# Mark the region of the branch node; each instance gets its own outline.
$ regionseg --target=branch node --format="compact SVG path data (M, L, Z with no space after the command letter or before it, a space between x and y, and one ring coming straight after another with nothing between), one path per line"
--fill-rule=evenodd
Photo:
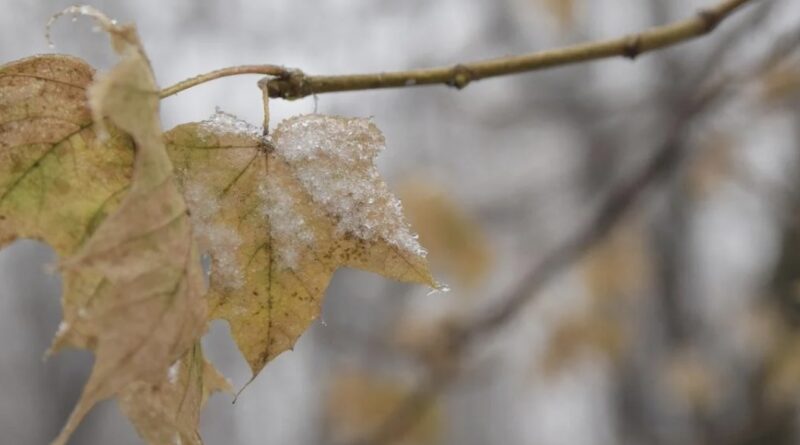
M307 80L305 73L297 69L291 69L285 75L267 80L266 85L268 97L275 98L281 98L289 100L293 100L302 98L314 93L310 83Z
M706 9L702 9L698 12L698 16L703 23L703 27L704 33L708 33L714 30L722 20L722 17L718 14L711 10Z
M447 84L458 89L462 89L469 85L469 84L475 77L475 73L466 66L462 64L457 64L452 69L452 75Z
M622 51L622 55L627 58L631 60L636 59L641 52L642 44L642 39L641 35L636 34L628 37Z

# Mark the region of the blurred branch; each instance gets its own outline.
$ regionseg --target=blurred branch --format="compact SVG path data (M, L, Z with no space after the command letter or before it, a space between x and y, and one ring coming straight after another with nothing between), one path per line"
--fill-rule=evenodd
M694 17L663 26L651 28L638 34L612 39L569 46L563 48L514 56L498 58L450 66L405 71L329 76L312 76L295 69L289 69L274 65L255 65L226 68L191 78L162 90L160 98L165 98L192 87L222 77L241 74L262 74L275 77L264 79L258 83L272 98L297 99L321 93L444 84L460 89L475 81L487 78L526 72L613 57L623 57L634 59L640 54L675 45L709 33L740 7L756 0L723 0L714 6L701 10Z
M448 326L437 350L446 350L451 357L459 357L478 337L500 328L520 313L520 309L538 296L545 285L603 239L640 201L651 188L671 175L683 159L690 146L685 141L693 123L699 116L725 100L730 100L737 86L745 82L758 78L767 70L788 56L800 46L800 31L792 31L780 37L773 48L759 61L752 66L731 76L722 76L720 80L704 87L699 82L683 104L681 112L674 115L668 127L667 137L654 154L633 176L612 189L584 228L544 257L505 296L473 318ZM424 409L448 383L453 374L453 367L433 368L428 377L416 392L410 395L372 436L356 443L361 445L386 443L390 439L399 437L413 425Z
M605 237L628 213L651 187L668 176L679 163L688 145L681 142L693 118L710 106L725 89L720 87L712 89L695 97L686 106L685 113L679 116L670 126L668 137L648 162L631 177L612 190L599 207L584 229L543 257L541 261L528 272L510 292L476 317L451 326L446 332L439 349L447 351L456 358L479 336L498 329L520 312L522 307L537 297L542 289L551 279L564 270ZM390 439L398 437L413 426L424 409L448 382L451 369L433 369L429 377L419 389L407 398L377 431L375 435L356 444L363 445L387 443Z

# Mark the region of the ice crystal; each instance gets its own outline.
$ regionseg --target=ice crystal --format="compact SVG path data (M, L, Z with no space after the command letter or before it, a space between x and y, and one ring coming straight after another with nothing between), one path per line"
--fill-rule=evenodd
M170 384L176 384L178 380L178 376L180 371L181 363L179 359L169 367L167 371L167 378Z
M259 127L241 119L234 115L223 111L218 106L214 114L200 123L213 133L241 135L253 137L259 139L263 139L263 130Z
M383 240L411 254L424 256L425 252L403 217L401 202L392 195L380 177L374 163L377 156L385 147L385 141L381 132L369 119L340 117L312 114L288 119L279 126L273 141L277 154L293 167L296 176L316 204L320 205L325 212L335 217L338 235L349 234L365 240Z
M276 248L276 252L282 263L288 267L293 268L297 266L301 248L305 249L312 244L315 239L314 233L298 210L290 189L274 176L270 175L263 184L259 187L258 191L263 201L261 212L269 220L271 242Z

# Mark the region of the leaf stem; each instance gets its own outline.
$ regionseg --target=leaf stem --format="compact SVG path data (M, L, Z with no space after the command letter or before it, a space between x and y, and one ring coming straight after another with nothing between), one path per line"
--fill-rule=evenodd
M248 74L255 74L284 77L290 75L291 70L285 68L280 66L266 64L268 65L245 65L222 68L214 71L196 76L182 81L161 90L160 95L161 99L174 95L180 92L198 85L204 83L224 77Z

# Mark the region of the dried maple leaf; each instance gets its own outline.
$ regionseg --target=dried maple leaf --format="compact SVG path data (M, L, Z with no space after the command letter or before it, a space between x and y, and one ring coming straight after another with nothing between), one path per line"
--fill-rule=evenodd
M110 125L107 129L108 137L102 142L95 136L95 128L86 100L86 90L92 81L95 72L83 61L69 57L50 55L24 59L0 67L0 193L0 239L3 246L17 238L40 239L51 245L61 257L68 257L89 238L102 220L116 209L129 188L134 151L131 139ZM56 345L91 347L97 340L80 320L86 317L90 300L104 276L84 271L65 270L64 315ZM187 429L186 422L195 420L200 400L189 392L181 412L181 429ZM137 380L124 389L125 409L136 413L136 388L159 386ZM219 378L206 365L206 390L217 390ZM152 403L153 392L142 393L142 407ZM169 416L164 416L161 430L174 424ZM146 428L138 428L147 439ZM138 425L141 421L131 415L132 420Z
M64 443L81 419L98 400L126 391L130 395L130 386L167 379L167 369L190 348L205 329L206 317L202 271L183 199L172 176L172 168L165 151L158 121L158 95L150 69L132 27L119 27L98 15L123 57L118 67L95 81L93 69L78 59L60 56L39 56L0 66L0 242L5 244L19 237L40 239L50 244L65 261L64 319L53 347L72 346L94 349L96 360L92 375L74 412L56 443ZM136 144L136 163L132 174L133 142L118 127L131 134ZM105 138L97 138L100 123ZM87 88L93 109L87 105Z
M319 312L323 294L333 273L338 267L347 266L372 271L397 280L434 285L423 251L403 218L399 201L391 195L374 166L374 159L384 144L383 135L369 120L315 115L300 116L283 121L270 138L262 137L261 130L224 113L218 113L206 122L181 125L166 134L167 145L186 194L201 246L212 258L209 298L213 317L228 320L234 337L255 375L275 356L291 347Z
M107 139L101 143L96 137L93 122L86 101L86 90L95 74L92 68L79 59L49 54L20 60L0 66L0 245L4 245L19 237L46 241L62 257L70 255L85 240L125 193L129 185L133 153L132 141L122 133L110 127Z
M64 444L84 416L98 401L118 394L137 381L156 383L164 379L165 371L197 341L206 328L206 310L203 274L185 202L173 176L172 166L163 144L159 113L159 91L135 29L132 25L120 26L91 8L81 7L76 11L94 17L110 35L114 49L120 54L122 60L110 71L94 80L87 93L95 124L105 133L105 118L133 137L136 149L131 185L119 207L104 220L64 267L80 275L84 269L94 276L102 276L102 280L76 318L66 322L90 341L96 357L92 373L72 414L54 444Z
M168 369L165 380L155 383L140 381L127 386L119 397L119 403L124 413L134 424L140 435L151 444L169 444L198 445L202 444L197 428L201 409L205 404L210 394L216 391L231 391L231 385L203 356L201 347L198 343Z

